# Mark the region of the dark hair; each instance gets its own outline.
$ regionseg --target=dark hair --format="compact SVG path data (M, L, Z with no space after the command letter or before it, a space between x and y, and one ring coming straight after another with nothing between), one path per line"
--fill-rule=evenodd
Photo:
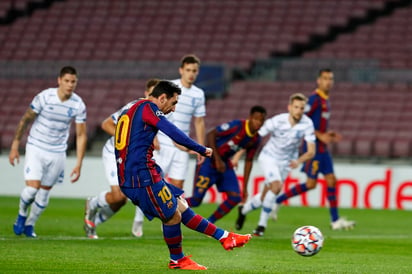
M332 70L329 68L324 68L320 69L318 73L318 77L320 77L324 72L328 73L332 73Z
M150 96L157 98L163 94L166 94L166 96L168 99L174 96L174 95L176 92L179 96L181 93L181 89L175 84L169 81L164 80L160 80L153 90Z
M152 87L156 86L159 83L160 79L154 78L150 79L146 82L146 90L148 90Z
M77 76L77 72L75 68L70 66L66 66L64 67L60 70L60 72L59 77L61 78L62 77L66 74L70 74L75 75Z
M200 67L200 59L196 56L192 54L188 55L185 55L181 60L181 62L180 67L183 68L185 64L198 64Z
M257 106L253 106L250 110L250 115L251 115L257 112L260 113L264 114L265 115L267 114L266 110L263 106L255 105Z

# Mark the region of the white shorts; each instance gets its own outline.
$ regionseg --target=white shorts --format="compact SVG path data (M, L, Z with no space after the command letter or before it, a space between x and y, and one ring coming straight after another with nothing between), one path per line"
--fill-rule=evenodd
M268 184L275 181L280 181L282 185L283 184L289 173L291 169L289 166L289 161L280 161L262 152L262 153L259 154L258 161L261 168L263 172L265 179L265 184Z
M102 152L102 158L105 171L105 174L108 181L111 186L118 186L118 177L117 170L116 157L114 151L112 151L107 147L109 146L104 146Z
M24 176L25 180L37 180L41 181L41 185L50 187L58 183L62 183L64 179L64 171L66 159L66 152L60 152L58 153L46 151L29 144L27 144L26 147L25 157L24 172Z
M172 146L174 147L163 145L159 151L154 151L154 158L156 162L161 168L165 175L172 179L179 180L185 180L187 176L188 167L189 163L189 153L181 150L176 147Z

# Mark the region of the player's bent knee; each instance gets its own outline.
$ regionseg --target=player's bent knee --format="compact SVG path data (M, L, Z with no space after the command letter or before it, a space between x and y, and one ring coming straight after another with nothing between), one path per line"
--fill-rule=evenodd
M307 184L307 189L310 190L315 188L316 187L316 183L312 184Z
M190 197L190 207L198 207L202 202L202 200L197 198L192 197L191 199ZM186 202L187 204L187 201Z
M242 198L239 196L228 196L228 199L232 201L232 203L237 204L239 204L241 202Z

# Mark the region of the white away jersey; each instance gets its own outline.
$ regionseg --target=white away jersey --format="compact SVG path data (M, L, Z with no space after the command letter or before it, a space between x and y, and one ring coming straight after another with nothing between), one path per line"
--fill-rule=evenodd
M203 90L193 85L189 89L182 86L180 78L175 80L171 81L177 85L181 88L182 92L179 96L175 111L167 116L168 120L174 124L178 128L189 136L192 116L197 117L203 117L206 115L205 100L205 96ZM173 146L172 140L163 133L159 132L157 136L160 144Z
M52 152L64 152L67 148L67 142L70 132L70 126L73 119L77 123L85 123L87 115L86 112L86 107L82 99L76 94L73 92L71 98L63 102L58 98L57 88L51 88L44 90L35 96L31 104L32 110L38 114L34 121L29 134L27 144Z
M292 127L288 119L289 117L289 113L284 113L282 114L276 115L271 118L266 120L264 124L259 130L259 134L263 137L270 133L270 138L263 148L261 153L264 153L281 161L289 161L298 158L300 144L303 138L307 142L315 143L315 138L313 122L307 115L303 115L300 121L296 125Z

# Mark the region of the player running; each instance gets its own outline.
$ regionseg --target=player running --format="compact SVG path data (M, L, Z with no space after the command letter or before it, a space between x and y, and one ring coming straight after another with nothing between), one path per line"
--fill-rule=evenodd
M307 182L297 185L278 197L272 212L274 219L277 219L277 210L282 202L294 196L299 195L315 188L317 184L318 173L322 173L327 183L327 199L329 203L329 210L331 221L331 228L334 230L347 230L352 229L355 225L355 221L348 220L339 216L336 189L337 180L334 171L332 157L328 149L328 144L341 141L341 135L334 131L328 129L330 114L330 108L329 95L334 83L334 73L329 69L320 69L317 80L317 88L309 98L304 112L312 119L315 128L316 142L316 156L311 160L306 162L301 170L307 174ZM307 151L305 145L303 151Z
M230 212L234 207L247 197L247 186L252 168L254 156L262 140L258 134L259 129L263 124L266 117L266 110L260 106L255 106L251 108L248 120L235 120L221 125L208 132L207 137L207 143L215 152L212 158L206 159L196 172L192 197L186 199L190 207L196 207L200 205L208 189L216 184L218 191L227 194L225 199L208 219L210 222L214 223ZM246 158L244 167L243 194L243 200L237 177L231 161L232 156L242 149L246 149Z
M263 148L259 155L258 160L264 174L265 180L264 187L262 191L254 196L247 202L243 206L239 206L239 213L236 223L236 229L241 229L244 223L246 214L255 209L262 207L260 216L257 228L252 232L257 236L263 236L269 217L269 215L275 203L276 196L280 193L284 181L292 168L296 168L301 164L310 159L315 155L315 142L314 127L311 119L304 114L304 110L307 99L302 93L296 93L289 96L288 113L278 114L267 120L258 133L263 137L270 135L270 138ZM308 151L300 156L298 152L302 139L308 144Z

